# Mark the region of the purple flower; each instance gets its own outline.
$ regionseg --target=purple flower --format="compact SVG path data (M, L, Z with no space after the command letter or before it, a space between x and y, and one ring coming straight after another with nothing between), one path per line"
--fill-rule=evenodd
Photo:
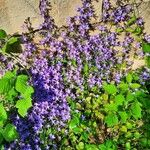
M139 26L143 26L144 24L144 22L142 18L138 18L136 22Z
M144 38L149 44L150 42L150 35L145 35Z

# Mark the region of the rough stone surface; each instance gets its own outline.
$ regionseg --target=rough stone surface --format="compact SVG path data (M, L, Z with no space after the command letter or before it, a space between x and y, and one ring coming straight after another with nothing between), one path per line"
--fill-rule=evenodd
M139 8L139 15L143 17L145 22L145 33L146 31L149 35L150 34L150 0L149 1L149 2L143 2Z
M24 21L27 17L30 17L35 27L36 26L41 22L41 19L39 13L39 8L38 10L39 4L39 0L0 0L0 28L2 28L9 32L10 33L21 31L21 27ZM65 24L68 16L74 16L76 13L76 8L80 6L81 4L81 0L53 0L51 1L52 7L52 11L51 13L54 18L57 25L60 26ZM100 1L98 3L94 2L95 9L98 16L100 14L102 5L102 0L98 0Z
M21 30L21 27L24 21L27 17L31 17L33 24L37 24L35 23L40 20L40 17L38 7L38 0L0 0L0 28L2 28L6 30L7 32L12 33L16 32Z

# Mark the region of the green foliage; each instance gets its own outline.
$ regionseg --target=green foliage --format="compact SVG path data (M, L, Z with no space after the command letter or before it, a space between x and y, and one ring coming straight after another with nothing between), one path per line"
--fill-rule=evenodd
M18 113L23 117L25 117L27 114L28 109L32 106L32 99L28 98L30 99L24 99L18 100L16 104L16 108L18 108Z
M7 114L5 109L2 103L0 103L0 127L4 127L3 126L7 119Z
M143 51L147 53L150 53L150 43L148 43L144 41L143 40L142 47Z
M118 85L118 88L122 91L120 92L124 92L123 93L128 91L129 87L130 86L126 83L122 82Z
M16 80L16 82L15 86L16 90L22 94L26 91L28 78L26 75L19 75Z
M0 86L1 84L0 89L0 93L3 94L8 93L12 88L14 83L15 73L16 72L12 72L8 71L5 75L5 76L0 79Z
M109 94L116 94L117 90L116 86L113 84L106 84L108 85L104 85L104 90Z
M69 128L72 129L76 127L77 127L77 126L79 123L79 118L78 117L74 115L73 119L70 121Z
M121 122L124 123L126 122L128 118L128 114L124 111L119 111L119 114L121 118Z
M129 26L133 25L136 21L137 17L135 15L129 19L127 23L128 27Z
M25 75L19 75L16 80L15 88L21 95L24 99L18 100L16 104L16 108L18 108L18 113L23 117L25 117L27 114L28 109L32 106L32 101L31 96L34 91L32 87L28 85L27 86L28 77Z
M120 33L124 31L123 28L117 28L116 31L118 33Z
M131 83L133 78L132 77L131 73L130 75L129 73L126 77L126 81L129 83Z
M113 140L108 140L102 144L99 145L99 150L117 150L115 143L114 144Z
M2 29L0 29L0 39L3 39L7 37L7 33Z
M29 108L32 107L32 98L31 98L34 91L32 87L28 85L28 77L25 75L18 75L16 70L12 71L12 72L10 71L6 72L4 76L0 79L0 96L4 98L0 99L0 136L1 138L0 143L6 142L4 141L10 142L18 138L18 134L14 125L12 124L11 123L9 119L9 114L17 109L18 109L18 113L23 117L25 117ZM22 99L18 99L18 97L22 97Z
M144 127L142 119L143 119L144 112L143 108L148 107L147 94L143 89L143 88L138 82L136 76L138 76L131 71L122 81L120 84L116 85L112 83L108 84L104 83L101 89L95 87L82 92L79 89L77 92L79 95L79 100L82 100L82 104L77 101L69 100L69 103L71 107L72 117L69 123L69 137L65 137L70 144L68 146L73 147L80 150L85 149L85 150L90 149L107 150L127 149L133 149L137 146L142 147L142 143L139 143L140 139L144 137L142 128ZM67 147L67 141L63 146L66 145ZM84 116L84 119L81 117Z
M142 112L141 106L142 105L138 102L134 102L131 107L132 116L136 119L137 119L142 117L141 110Z
M150 68L150 56L147 56L146 59L146 63L149 68Z
M76 147L77 150L83 150L84 148L84 143L82 142L80 142Z
M96 145L92 144L86 144L85 147L86 150L94 150L92 149L97 150L98 150L98 147Z
M111 127L118 124L118 118L116 114L111 114L107 115L105 119L105 123L106 123L108 127Z
M21 48L20 41L19 39L15 37L11 37L5 44L2 49L2 52L5 53L20 53L21 52Z
M87 76L89 71L89 68L88 63L85 63L83 70L84 75Z
M4 30L0 29L0 40L3 41L0 46L1 47L0 51L2 51L0 52L4 54L9 53L18 53L22 52L21 43L20 39L17 37L11 36L11 37L8 35L7 34Z
M115 97L115 103L118 107L118 105L122 105L125 100L125 97L121 94L117 95Z
M8 123L2 131L2 134L4 138L7 142L10 142L14 140L18 137L18 134L14 125L9 123L9 125Z
M140 88L141 85L137 83L133 83L129 86L133 89L137 89Z

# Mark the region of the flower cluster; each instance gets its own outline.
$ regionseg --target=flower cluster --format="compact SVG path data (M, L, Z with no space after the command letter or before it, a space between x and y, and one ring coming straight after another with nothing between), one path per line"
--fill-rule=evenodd
M96 87L101 87L104 82L110 83L114 80L116 84L120 83L122 77L128 73L132 66L133 62L129 60L131 53L132 53L133 57L137 56L137 52L132 52L132 48L136 49L138 42L134 43L135 39L130 32L126 31L125 26L130 17L130 13L132 13L132 7L128 5L118 7L117 9L113 8L108 0L104 0L103 4L104 8L103 17L101 25L95 26L91 23L93 18L95 18L95 12L92 4L92 0L82 0L82 6L77 10L79 14L68 19L68 28L60 33L54 32L57 28L52 17L49 14L50 7L48 0L40 0L40 11L44 21L39 27L40 31L39 35L41 39L37 45L34 41L34 36L30 36L24 33L22 38L24 43L25 49L20 56L24 64L28 68L31 75L31 82L35 89L33 100L33 107L29 112L27 118L22 118L16 115L13 118L15 124L20 135L20 139L7 146L11 149L17 148L23 150L31 150L50 149L51 145L49 141L53 141L56 136L48 132L50 128L54 127L59 132L70 118L70 108L66 99L70 98L74 101L78 101L80 99L77 91L84 91ZM120 38L121 33L118 30L118 28L126 32L122 41ZM143 26L143 21L139 18L136 25ZM113 23L118 25L111 27L106 23ZM44 132L46 140L43 140L41 136ZM149 42L149 36L144 38ZM148 76L145 72L143 79ZM140 43L138 47L141 47ZM82 102L82 99L78 102ZM54 148L56 148L53 144Z

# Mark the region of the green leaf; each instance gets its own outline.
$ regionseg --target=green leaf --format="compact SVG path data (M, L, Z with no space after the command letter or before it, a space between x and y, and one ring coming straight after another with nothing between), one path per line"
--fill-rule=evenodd
M11 37L3 47L2 50L3 53L11 53L9 52L16 53L20 53L22 50L19 39L16 37L12 37L12 39Z
M134 137L137 139L141 137L141 135L137 130L134 134Z
M141 111L142 113L141 104L142 103L136 102L132 104L131 109L132 116L136 119L143 117L142 116Z
M76 146L77 150L83 150L84 148L84 144L85 143L81 142Z
M12 83L11 80L5 78L1 78L3 79L0 79L0 92L1 94L5 94L9 92L10 91L12 87Z
M86 142L88 141L88 133L84 132L82 132L81 135L82 139Z
M33 87L29 86L28 85L25 91L22 95L25 99L27 99L31 97L31 96L34 92L34 91Z
M126 77L126 81L129 83L131 83L133 78L132 77L131 73L130 75L129 73Z
M128 92L126 98L126 100L130 102L131 101L133 101L135 97L134 96L131 92Z
M85 76L86 75L87 76L89 72L89 67L87 62L84 66L83 71Z
M131 150L131 146L130 142L128 142L125 144L126 150Z
M132 76L134 81L138 81L139 79L139 75L138 74L134 72L133 74L132 72Z
M111 85L104 85L104 90L109 94L116 94L117 93L117 89L115 85L113 84L109 84Z
M141 87L141 85L137 83L134 83L130 84L130 86L132 89L136 89Z
M72 120L71 120L69 124L69 128L72 129L76 127L77 127L77 126L79 123L79 118L76 116L74 116Z
M124 31L124 29L122 28L117 28L116 31L118 33L120 33Z
M1 145L4 139L1 131L3 130L0 130L0 150L1 150Z
M135 17L137 16L135 16L131 17L127 22L127 25L130 26L134 24L137 18Z
M140 35L142 32L142 28L138 26L137 26L134 31L133 33L137 34L135 35Z
M7 34L4 30L0 29L0 39L3 39L7 37Z
M144 137L140 139L140 144L145 147L148 147L149 143L148 145L149 139L146 137Z
M2 143L4 139L3 138L2 131L3 133L3 129L4 128L0 127L0 145L1 146L1 142ZM0 149L1 150L1 148L0 146Z
M4 124L7 119L7 114L4 107L2 103L0 103L0 127L3 127Z
M128 84L124 83L120 83L118 87L124 92L128 91Z
M0 150L5 150L4 145L0 145Z
M14 101L14 99L18 94L14 88L10 89L12 90L9 90L8 94L5 96L8 101Z
M121 132L125 132L126 134L127 130L127 127L126 126L122 126L120 129Z
M107 104L103 107L105 107L105 110L106 112L111 111L116 111L114 112L118 111L117 105L114 103L110 103L112 104Z
M150 56L147 56L146 59L146 63L149 68L150 68Z
M4 76L4 78L11 79L15 78L16 76L16 71L11 72L13 71L7 71Z
M118 94L120 95L115 96L115 104L118 105L122 105L125 100L124 96L122 94Z
M77 65L77 63L75 59L71 59L73 60L71 61L73 66L76 67Z
M17 78L15 87L17 91L21 93L22 94L24 94L27 88L27 86L28 76L24 75L19 75Z
M85 147L86 150L98 150L98 147L96 145L92 144L86 144Z
M82 131L83 133L83 129L79 127L76 127L72 128L72 129L75 134L81 134Z
M111 140L107 140L105 144L108 149L113 147L114 145L113 141Z
M143 40L142 44L142 48L144 52L149 53L150 53L150 43L144 42Z
M128 32L132 33L136 30L130 27L129 27L125 29L127 32Z
M28 109L32 106L32 99L30 98L28 99L26 99L18 100L16 104L16 108L18 108L18 113L23 117L25 117L27 114Z
M17 130L16 130L15 126L11 124L7 124L2 133L4 138L5 138L6 141L10 142L15 140L18 136Z
M121 118L121 122L124 123L125 123L128 117L128 114L124 111L120 111L119 114Z
M18 42L18 38L17 37L13 37L11 38L10 38L8 42L9 44L13 44L17 42Z
M113 127L113 126L118 124L118 118L116 114L110 114L106 116L105 119L105 123L106 123L108 127Z
M15 80L14 81L15 77L15 72L7 71L9 72L6 72L4 76L0 79L0 93L2 94L6 94L10 91L14 84Z
M100 144L99 146L99 150L108 150L106 146L104 145L106 144Z

